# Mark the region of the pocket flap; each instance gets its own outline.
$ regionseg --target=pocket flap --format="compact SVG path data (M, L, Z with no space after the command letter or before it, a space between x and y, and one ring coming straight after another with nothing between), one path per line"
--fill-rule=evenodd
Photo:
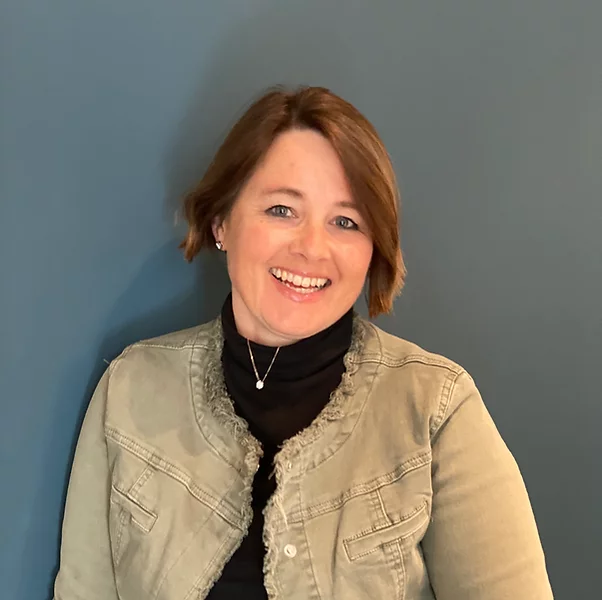
M130 496L113 485L112 487L111 502L118 504L128 512L130 513L132 521L135 524L146 533L150 532L156 521L157 515L145 508Z
M427 510L427 505L423 504L401 521L375 530L358 534L344 540L344 544L347 555L351 561L355 560L372 552L383 546L411 536L423 526L429 517Z

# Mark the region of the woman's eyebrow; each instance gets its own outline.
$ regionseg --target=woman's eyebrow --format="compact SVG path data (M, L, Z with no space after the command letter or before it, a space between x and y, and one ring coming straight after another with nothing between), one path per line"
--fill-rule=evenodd
M291 196L297 198L303 199L304 197L303 193L299 190L295 188L287 187L278 187L276 188L270 188L264 189L261 193L261 195L267 195L282 194Z
M271 195L280 194L287 195L293 197L297 199L305 199L304 193L295 188L289 187L277 187L275 188L267 188L262 191L260 195ZM335 206L346 208L350 208L358 211L358 206L356 202L351 200L342 200L335 203Z

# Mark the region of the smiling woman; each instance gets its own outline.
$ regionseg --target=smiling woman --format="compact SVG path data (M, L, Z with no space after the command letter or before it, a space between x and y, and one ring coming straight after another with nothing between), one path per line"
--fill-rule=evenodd
M190 227L184 246L186 257L190 260L203 248L211 247L221 234L218 228L232 220L236 229L256 236L273 231L281 245L286 243L285 236L296 245L290 271L309 271L307 262L321 263L308 266L324 269L325 256L315 257L315 253L337 250L338 255L348 251L362 253L356 276L363 274L359 287L341 275L339 289L330 292L344 294L343 288L358 297L367 275L369 283L369 308L371 317L391 311L394 296L401 291L406 276L399 241L398 190L394 171L387 152L373 126L355 107L326 89L311 87L292 92L277 89L267 93L254 103L235 125L225 140L198 186L186 199L186 213ZM294 221L281 228L266 221L265 214ZM338 229L353 229L358 234L349 236L332 231L334 222ZM246 252L261 238L256 237L244 240ZM300 249L312 253L309 259L298 258ZM240 219L252 219L248 229L240 224ZM346 263L352 263L356 255L347 255ZM356 299L347 298L347 309Z
M60 568L55 586L56 600L135 600L332 599L547 600L552 597L535 522L519 470L490 417L471 377L459 365L385 332L356 314L353 307L366 284L371 317L390 310L406 276L399 243L398 193L390 158L372 125L351 105L323 87L273 90L259 98L233 127L199 184L184 200L189 230L182 246L189 261L205 247L225 251L232 288L217 319L204 325L134 344L112 363L96 389L79 437L65 512Z

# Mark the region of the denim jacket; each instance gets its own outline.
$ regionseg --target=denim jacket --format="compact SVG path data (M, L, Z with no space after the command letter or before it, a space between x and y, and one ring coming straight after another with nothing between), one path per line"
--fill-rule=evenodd
M346 372L325 409L309 427L286 442L275 458L276 491L265 508L265 585L271 600L375 600L546 600L552 598L544 557L526 490L516 463L501 438L470 376L458 365L385 332L356 316L352 344L345 358ZM64 519L60 567L55 584L55 600L199 600L205 597L247 532L250 521L252 481L263 449L234 411L226 391L221 368L222 328L220 320L130 346L112 363L96 388L82 427L71 476Z

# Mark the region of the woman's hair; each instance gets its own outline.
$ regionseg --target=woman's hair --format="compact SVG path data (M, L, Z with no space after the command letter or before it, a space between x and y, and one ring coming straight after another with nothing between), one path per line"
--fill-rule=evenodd
M391 312L394 297L402 290L406 273L399 242L399 193L393 168L388 153L372 124L352 105L325 88L319 87L302 87L291 91L279 87L270 90L252 104L232 128L216 154L198 185L184 198L184 210L189 232L181 245L187 260L191 261L201 249L215 247L212 223L223 221L228 215L242 189L278 135L288 130L307 129L319 132L331 143L343 166L355 201L372 234L374 248L368 275L368 305L370 316Z

